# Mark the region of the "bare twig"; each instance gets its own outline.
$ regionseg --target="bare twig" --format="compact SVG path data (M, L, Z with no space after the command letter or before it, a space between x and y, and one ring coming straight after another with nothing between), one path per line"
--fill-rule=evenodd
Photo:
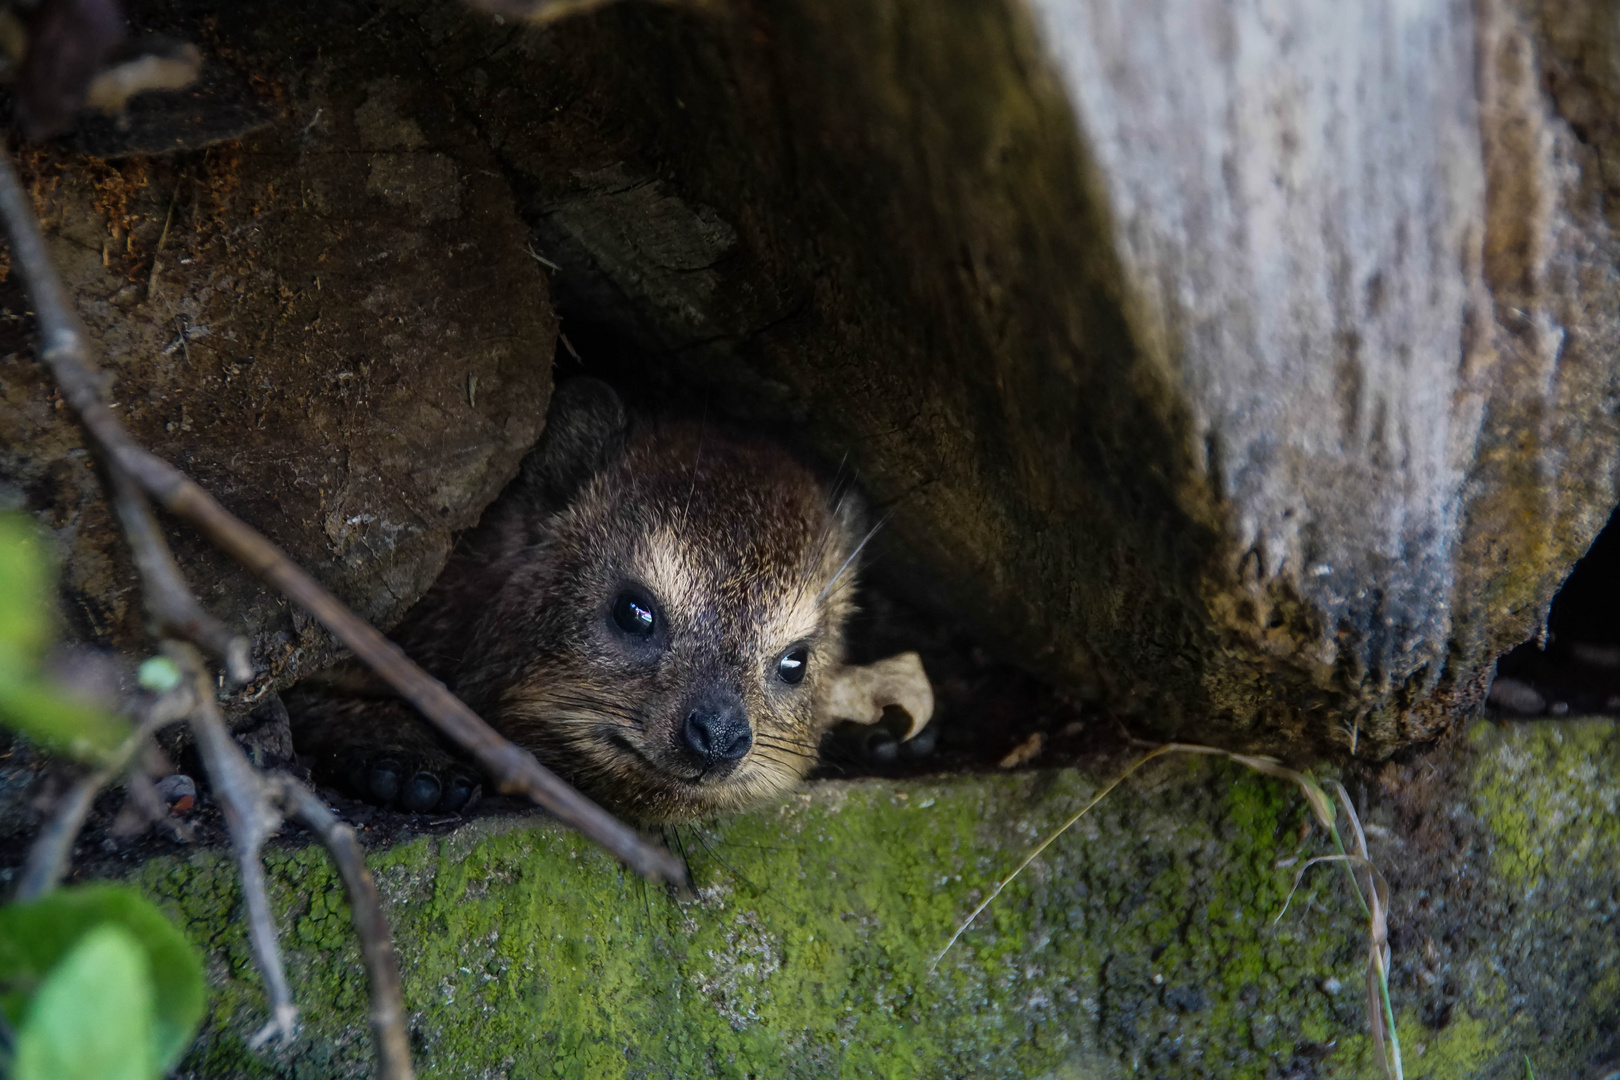
M290 1039L298 1019L279 953L276 930L264 885L263 867L259 854L262 843L279 828L281 817L271 802L264 781L230 734L219 709L212 681L193 646L168 641L164 648L194 688L198 699L192 717L192 727L211 787L223 813L238 862L251 946L266 984L272 1019L249 1043L256 1048L275 1035Z
M43 828L31 847L23 875L15 894L16 902L29 902L42 897L56 887L65 873L70 853L96 796L111 776L111 769L100 768L83 777L57 802L53 817ZM128 764L121 747L114 758L124 758L119 764ZM132 736L125 746L136 742Z
M31 848L15 897L20 903L37 899L54 889L65 873L72 849L96 796L105 785L125 771L155 731L184 717L192 709L193 695L188 686L143 702L133 731L102 765L84 776L57 803L53 817L43 828Z
M108 470L113 499L143 584L142 593L157 635L195 642L223 661L228 679L239 686L252 680L254 673L249 654L249 642L245 636L231 632L225 624L202 608L184 580L144 494L119 466L110 463Z
M353 925L360 939L371 990L371 1023L379 1057L379 1076L385 1080L410 1080L414 1075L406 1029L399 968L381 898L353 828L341 822L309 788L285 773L270 778L284 810L307 826L322 841L337 866L350 901Z
M32 292L41 338L41 360L51 369L62 392L114 472L121 470L153 499L186 522L260 578L307 609L408 702L478 761L503 792L528 796L566 824L613 853L640 876L685 886L685 864L663 849L648 842L494 730L441 684L409 660L400 648L342 604L274 544L233 515L183 473L136 443L105 403L101 375L88 358L84 340L11 162L0 159L0 214L12 239L12 256Z

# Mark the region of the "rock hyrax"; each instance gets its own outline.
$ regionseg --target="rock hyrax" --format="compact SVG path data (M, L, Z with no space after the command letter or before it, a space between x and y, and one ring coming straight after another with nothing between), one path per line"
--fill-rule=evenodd
M559 387L541 443L527 456L519 477L456 551L443 575L394 634L406 651L508 737L607 807L643 823L676 821L752 805L796 785L814 762L844 661L844 630L864 531L856 498L837 494L788 453L766 442L725 438L705 426L629 420L617 395L601 382L582 378ZM327 781L347 784L364 798L420 811L460 809L475 788L477 775L398 700L317 690L293 695L295 744Z

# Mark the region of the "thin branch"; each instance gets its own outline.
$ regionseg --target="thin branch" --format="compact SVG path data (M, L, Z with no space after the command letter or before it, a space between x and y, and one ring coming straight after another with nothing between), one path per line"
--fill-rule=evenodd
M646 840L539 763L531 754L507 741L441 684L409 660L401 649L340 602L274 544L233 515L179 470L142 447L130 436L103 400L102 375L89 360L82 335L40 234L27 197L8 158L0 157L0 214L11 238L13 259L31 289L41 340L40 359L51 369L64 396L114 472L121 469L149 495L259 577L308 610L360 659L460 747L471 754L504 793L523 794L610 852L641 876L685 887L685 864Z
M111 776L111 770L103 768L94 771L82 778L58 801L52 819L46 824L30 849L23 876L15 892L15 901L25 903L38 899L55 888L65 873L70 853L96 796Z
M352 828L339 820L309 788L283 772L269 779L284 810L307 826L327 848L344 882L369 979L371 994L371 1023L379 1061L379 1076L384 1080L412 1080L414 1074L407 1033L399 967L376 883L366 864L363 851Z
M194 687L198 699L192 717L192 727L213 793L221 808L237 858L251 946L267 987L272 1019L249 1043L254 1049L275 1035L290 1039L298 1019L280 957L275 925L266 893L260 847L280 827L280 816L271 802L264 781L228 731L216 700L214 686L195 648L185 643L165 642L165 649Z
M157 730L184 717L191 710L193 697L189 687L150 699L143 703L134 730L103 764L81 778L57 803L53 817L43 828L31 848L15 897L18 902L27 902L45 895L59 884L66 871L72 848L97 795L105 785L123 773Z
M107 468L114 501L143 586L143 598L154 623L155 635L195 642L224 663L227 677L236 685L244 685L254 678L248 638L231 631L224 623L202 608L182 576L145 495L120 467L114 464Z

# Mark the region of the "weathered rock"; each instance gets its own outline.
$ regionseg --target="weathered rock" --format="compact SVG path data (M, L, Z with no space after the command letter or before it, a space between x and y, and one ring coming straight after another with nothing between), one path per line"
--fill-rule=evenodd
M1024 874L933 967L957 923L1038 839L1086 801L1104 777L1042 772L909 783L824 783L774 809L683 832L701 897L683 904L645 887L588 844L533 818L490 819L372 855L399 942L413 1045L424 1075L610 1077L1042 1076L1361 1077L1376 1075L1365 1031L1365 924L1337 866L1316 866L1281 912L1302 860L1333 851L1292 787L1225 764L1172 759L1118 788ZM1620 732L1611 721L1478 727L1443 753L1355 786L1376 860L1392 878L1393 993L1407 1077L1522 1079L1527 1056L1537 1076L1600 1077L1620 1063L1614 864L1620 859ZM265 1008L241 925L231 863L215 853L148 863L138 878L205 949L214 987L211 1019L181 1076L369 1076L365 985L339 884L319 849L291 849L270 856L271 884L305 1027L296 1045L257 1056L244 1048Z
M510 477L540 429L549 395L555 329L543 273L528 252L513 194L484 145L461 123L431 83L397 78L413 64L415 39L367 33L334 18L315 41L290 22L261 47L219 54L254 57L260 82L280 95L278 123L230 148L122 163L33 152L24 161L55 255L113 379L112 398L137 438L190 473L232 510L269 535L365 616L386 627L439 573L455 531L469 526ZM33 357L25 302L15 273L5 283L4 359L0 361L0 475L25 491L28 505L53 532L63 569L69 618L80 635L132 650L146 648L132 573L83 441ZM182 564L207 605L253 635L263 678L248 698L330 659L331 647L314 624L184 531L173 529Z

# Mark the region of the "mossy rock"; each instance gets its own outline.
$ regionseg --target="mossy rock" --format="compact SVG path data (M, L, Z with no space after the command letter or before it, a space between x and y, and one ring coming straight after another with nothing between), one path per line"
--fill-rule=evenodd
M769 810L671 834L691 859L700 895L683 904L633 878L584 840L533 817L490 818L372 854L399 942L413 1043L422 1075L452 1077L1377 1076L1364 1018L1365 927L1338 867L1311 868L1279 919L1299 866L1331 849L1293 788L1222 761L1173 759L1155 763L1122 785L1031 866L934 966L954 927L1002 874L1107 780L1070 771L887 782L824 783ZM1441 754L1351 785L1393 888L1394 994L1408 1078L1523 1077L1527 1053L1538 1076L1584 1076L1620 1055L1620 982L1613 867L1620 862L1620 728L1594 721L1480 728ZM255 1054L245 1044L266 1015L240 920L234 870L219 853L148 863L139 879L208 953L214 992L211 1016L182 1076L363 1076L372 1070L364 978L340 887L322 851L303 847L270 855L270 878L304 1026L296 1044Z

